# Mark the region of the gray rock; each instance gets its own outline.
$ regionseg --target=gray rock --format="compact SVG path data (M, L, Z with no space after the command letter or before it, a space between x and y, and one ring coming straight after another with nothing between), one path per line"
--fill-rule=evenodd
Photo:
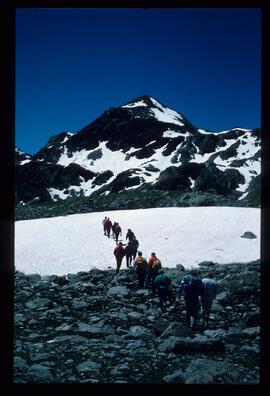
M133 321L137 321L143 318L144 316L144 315L135 311L131 312L127 315L129 319Z
M126 286L114 286L110 288L109 289L107 293L110 297L111 296L115 295L113 296L123 297L128 295L129 293L129 291Z
M185 376L182 370L178 370L172 374L167 375L162 378L164 382L169 383L167 384L178 383L184 383L185 381Z
M129 336L140 339L155 339L155 334L150 330L144 327L140 326L132 326L130 329Z
M185 267L181 264L177 264L176 267L179 271L185 271Z
M30 359L32 362L49 361L51 357L51 355L49 353L45 352L40 352L42 353L38 353L30 354Z
M169 326L171 322L169 320L165 319L159 319L157 322L156 320L154 324L153 322L153 328L152 326L154 333L155 331L156 336L160 336Z
M50 340L47 340L47 343L51 344L58 343L64 343L71 342L69 343L79 344L83 343L88 342L88 339L85 337L77 335L66 335L62 336L58 336Z
M183 337L177 337L171 336L164 341L164 342L159 345L159 350L163 352L185 353L198 352L208 353L215 352L222 352L226 349L224 343L220 340L202 340L190 339Z
M215 338L218 338L226 336L227 334L226 330L225 330L221 328L213 330L209 330L211 329L205 330L203 334L205 334L207 336Z
M88 360L84 362L77 366L77 370L81 373L82 372L87 372L96 373L100 370L101 366L101 364L95 361L91 360Z
M14 320L15 324L23 324L27 319L25 315L23 314L16 313L14 316Z
M47 366L39 364L35 364L31 366L28 372L30 378L33 382L38 383L43 383L50 382L53 380L53 376L50 370Z
M198 265L198 266L203 267L212 267L216 265L217 264L211 261L202 261L204 262L200 262Z
M219 313L224 311L224 310L223 306L217 301L215 300L214 299L213 304L211 308L211 311L214 313Z
M37 298L31 301L26 303L26 307L30 309L50 308L52 305L52 301L50 299L46 298Z
M41 275L39 274L29 274L31 275L27 275L27 279L29 279L31 283L34 283L41 280Z
M13 367L16 369L20 370L24 370L28 369L29 366L28 365L26 360L18 356L15 356L13 360Z
M58 326L55 330L55 331L60 332L68 332L72 330L74 326L72 324L64 323L62 325Z
M145 297L147 296L151 293L150 290L146 289L138 289L135 294L137 296L141 296Z
M254 239L258 237L252 232L248 231L247 231L241 236L241 238Z
M128 321L128 317L125 313L119 312L115 312L110 315L110 319L113 319L115 323L116 322L126 322Z
M82 301L82 300L78 298L74 298L72 302L72 305L74 309L80 309L88 307L88 302L84 301Z
M234 366L226 361L222 362L216 360L205 358L198 358L192 360L187 369L185 373L185 383L188 384L197 383L195 384L216 383L215 378L224 376L228 376L228 373L232 373L236 370Z
M104 335L113 334L115 333L114 329L109 325L104 325L104 322L102 322L102 325L98 324L94 324L90 325L87 323L82 322L78 322L77 324L78 326L78 332L83 333L100 336Z
M168 338L166 337L173 336L180 336L178 337L188 336L192 335L192 330L188 328L185 324L178 322L172 322L174 323L170 323L170 324L160 336L161 339Z
M247 328L243 330L242 329L242 334L250 337L255 337L259 335L260 335L260 327L258 326L254 327Z
M260 311L258 308L256 311L251 313L251 314L247 316L246 321L246 327L260 326Z
M226 291L224 291L218 294L217 295L215 299L217 302L221 303L225 303L227 302L229 297L229 293Z

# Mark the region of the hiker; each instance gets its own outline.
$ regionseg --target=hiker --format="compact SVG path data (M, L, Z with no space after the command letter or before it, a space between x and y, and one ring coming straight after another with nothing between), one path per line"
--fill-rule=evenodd
M114 228L114 233L116 242L118 242L118 239L119 235L122 235L122 230L119 224L120 223L116 223L115 227Z
M197 271L192 269L189 274L185 275L180 284L179 291L179 299L180 301L182 291L184 291L184 298L186 306L186 322L188 327L192 326L191 325L191 317L193 318L193 322L192 327L195 329L197 325L198 312L199 308L199 296L201 296L203 292L204 288L203 282L199 277Z
M134 234L131 229L128 229L126 236L126 241L128 238L129 242L132 238L134 238L135 235Z
M154 281L154 289L158 291L158 295L160 304L160 307L162 311L165 309L165 304L166 304L169 292L169 288L171 284L171 279L165 274L163 269L159 269L158 274Z
M138 287L140 288L144 288L145 277L147 272L147 260L142 256L142 252L138 252L138 255L134 262L134 264L138 278Z
M137 254L137 250L139 246L139 243L134 234L134 237L129 240L128 244L131 248L132 256L134 260Z
M156 277L158 274L158 270L162 269L161 268L161 263L160 259L156 256L155 252L152 252L151 255L150 259L148 261L148 268L147 285L152 288L153 294L155 294L154 281Z
M106 215L102 222L103 226L104 235L106 235L106 224L105 226L107 219Z
M122 263L122 260L125 255L125 250L122 244L122 242L118 242L120 243L115 247L113 254L115 255L116 259L117 268L116 271L118 273Z
M131 268L132 258L132 249L130 245L129 244L125 247L126 263L127 268Z
M110 232L112 227L112 223L110 219L108 217L105 223L106 235L107 233L108 238L110 238Z
M202 312L203 324L206 325L207 330L209 327L209 318L211 310L212 305L217 293L217 283L213 278L213 273L211 272L210 271L202 281L204 285L204 291L201 297L202 308Z
M115 228L117 224L117 222L114 222L111 229L112 232L112 236L115 237Z

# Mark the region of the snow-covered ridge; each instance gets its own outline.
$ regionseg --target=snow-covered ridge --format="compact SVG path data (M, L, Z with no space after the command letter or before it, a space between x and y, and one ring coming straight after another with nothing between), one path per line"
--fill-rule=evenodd
M147 104L142 100L132 103L122 106L120 107L125 108L132 108L142 106L147 107Z
M248 262L260 258L260 209L252 208L210 207L189 207L187 208L163 208L115 211L72 215L59 217L20 221L15 223L15 268L28 274L37 273L44 275L54 274L61 275L83 271L88 271L92 268L106 269L116 267L113 251L115 245L115 241L104 236L101 223L104 216L109 216L112 221L118 221L122 228L124 244L127 229L131 228L135 233L140 244L139 249L147 259L154 250L165 267L174 267L178 264L183 264L186 268L197 267L201 261L211 261L223 264L235 262ZM257 239L245 239L240 237L247 231L251 231L256 235ZM124 260L121 268L125 268Z
M253 130L251 129L237 128L233 128L229 130L217 131L210 131L203 129L198 129L199 132L203 134L223 134L227 133L231 131L237 131L250 132Z
M152 106L148 105L144 100L145 99L138 100L123 106L120 107L125 108L147 107L148 107L150 115L151 115L159 121L169 123L175 124L180 126L184 126L184 125L180 120L184 119L183 118L180 114L173 110L160 104L158 101L151 97L147 99L154 105ZM135 116L136 119L139 116Z

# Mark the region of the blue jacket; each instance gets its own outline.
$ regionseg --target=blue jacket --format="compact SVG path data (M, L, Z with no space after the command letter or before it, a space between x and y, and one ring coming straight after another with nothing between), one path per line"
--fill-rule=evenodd
M198 296L202 294L204 289L204 286L201 279L197 276L189 274L185 275L180 284L179 289L179 299L183 290L184 290L185 297L186 296Z
M154 286L159 288L162 289L168 289L169 285L171 284L171 280L168 276L164 274L161 274L156 277L154 282Z

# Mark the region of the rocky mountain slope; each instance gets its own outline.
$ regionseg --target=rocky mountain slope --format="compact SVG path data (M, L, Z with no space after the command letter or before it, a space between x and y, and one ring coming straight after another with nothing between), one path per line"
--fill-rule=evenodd
M64 200L70 196L98 197L128 191L145 192L159 191L176 192L180 195L188 193L211 194L237 202L244 206L260 206L260 146L261 142L259 129L250 130L237 128L218 133L198 129L181 114L165 106L150 96L141 96L120 107L108 109L94 121L75 134L64 132L50 138L48 144L32 156L16 150L16 201L25 203L30 201L47 202L54 200Z
M138 383L231 384L258 384L260 380L260 260L247 263L221 265L213 262L203 262L199 264L201 278L211 269L218 284L218 294L213 304L209 330L205 329L200 321L197 331L187 328L185 324L185 308L183 297L179 304L175 304L176 289L173 289L172 297L163 313L158 307L158 300L149 289L138 289L136 274L134 268L121 270L117 276L115 269L104 271L95 269L90 271L64 276L51 275L42 277L36 274L26 276L20 272L15 272L15 300L14 313L15 323L14 364L14 383ZM176 286L185 274L185 268L180 264L175 268L167 269L166 272Z

